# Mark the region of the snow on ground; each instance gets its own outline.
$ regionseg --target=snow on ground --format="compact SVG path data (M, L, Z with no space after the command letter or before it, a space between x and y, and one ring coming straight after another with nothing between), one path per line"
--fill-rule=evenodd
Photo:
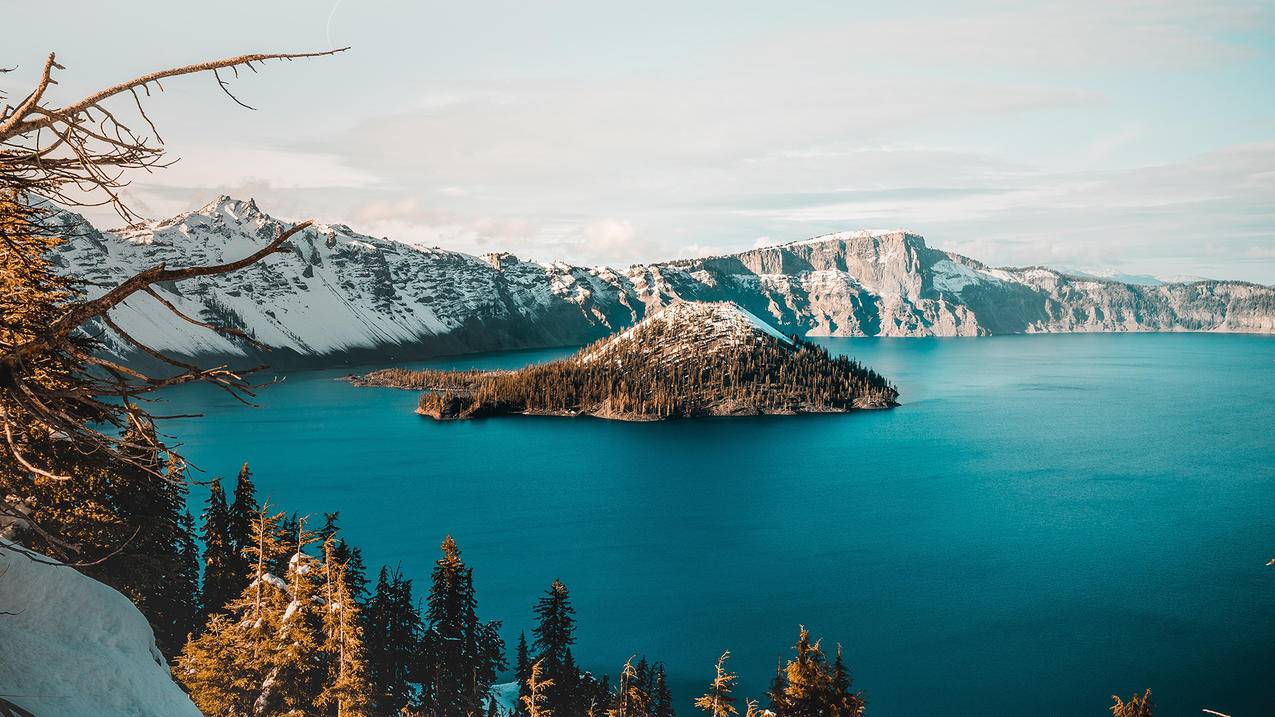
M947 259L936 261L932 268L934 289L958 293L968 286L984 282L1014 282L1018 280L1010 273L999 269L979 269Z
M649 314L640 322L579 355L579 361L587 363L603 358L618 346L638 342L643 353L656 360L681 361L700 352L757 340L763 335L791 345L793 340L753 314L731 302L678 301ZM652 341L646 332L654 325L664 325L666 340Z
M858 240L872 238L883 237L894 234L906 234L904 229L883 229L881 230L862 230L844 231L822 235L807 239L788 242L779 246L797 246L817 244L836 241Z
M40 717L200 717L197 708L172 680L167 666L155 646L153 633L145 618L128 599L116 591L64 565L43 564L16 552L10 542L0 540L0 665L0 697Z
M495 700L500 716L511 715L515 712L518 705L519 695L518 696L519 686L517 682L504 683L496 684L491 687L491 695Z

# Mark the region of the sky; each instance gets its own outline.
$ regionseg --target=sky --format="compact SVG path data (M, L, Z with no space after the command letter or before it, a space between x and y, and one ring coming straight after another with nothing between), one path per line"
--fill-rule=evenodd
M301 51L350 46L342 55L271 66L233 81L233 91L256 112L230 102L210 75L171 80L147 106L178 164L162 173L137 177L127 197L144 215L161 218L198 207L220 193L252 198L275 217L345 223L364 233L474 253L510 251L524 258L612 265L722 253L849 229L908 229L935 245L999 265L1046 265L1275 282L1275 2L1148 1L980 2L482 2L339 0L64 2L54 24L37 3L0 0L0 21L28 31L6 34L0 65L19 69L0 78L0 86L21 97L50 50L66 68L52 97L68 102L92 90L150 70L251 51ZM90 219L114 227L119 219L90 211Z

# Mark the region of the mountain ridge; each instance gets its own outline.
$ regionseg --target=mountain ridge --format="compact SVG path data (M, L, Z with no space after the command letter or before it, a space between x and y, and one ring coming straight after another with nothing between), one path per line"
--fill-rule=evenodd
M114 312L116 322L153 348L188 357L263 360L278 367L335 365L363 361L400 360L463 352L584 344L638 322L647 312L677 301L730 301L788 333L804 336L976 336L1017 333L1100 331L1200 331L1275 332L1275 289L1251 283L1215 280L1150 286L1073 276L1047 267L993 267L970 257L930 247L921 235L903 230L841 232L723 255L611 268L525 261L505 251L478 256L365 235L344 224L317 224L293 238L291 252L273 255L238 273L158 287L165 298L190 315L240 328L274 350L263 356L245 344L182 322L149 297L134 298ZM180 267L244 257L291 223L270 216L255 203L221 195L199 209L132 228L102 232L68 211L57 215L68 237L52 258L62 270L108 286L158 262ZM116 340L108 350L135 359L129 347Z

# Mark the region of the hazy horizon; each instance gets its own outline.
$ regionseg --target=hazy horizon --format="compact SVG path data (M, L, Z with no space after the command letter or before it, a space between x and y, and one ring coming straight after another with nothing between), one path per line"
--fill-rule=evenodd
M572 2L536 5L287 1L263 6L227 1L215 12L148 1L117 7L75 1L53 44L44 33L19 33L6 46L0 85L20 99L50 50L66 67L52 93L57 102L151 70L250 51L352 49L339 56L265 67L230 81L234 93L258 112L235 106L207 76L174 79L147 104L179 164L131 186L127 197L141 212L159 219L196 208L219 194L255 198L270 215L348 224L364 233L474 253L505 249L525 258L615 265L729 252L844 230L902 228L925 236L929 244L997 265L1047 265L1275 283L1275 103L1268 69L1275 65L1275 5L1237 2L998 3L872 5L650 4L629 10ZM17 26L37 26L40 8L15 2L4 10ZM105 227L120 223L100 210L88 216Z

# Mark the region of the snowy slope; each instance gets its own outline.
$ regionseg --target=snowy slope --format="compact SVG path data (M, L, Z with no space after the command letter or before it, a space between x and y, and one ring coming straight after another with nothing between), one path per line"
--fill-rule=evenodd
M601 342L591 345L575 356L575 360L587 363L604 359L617 349L639 349L648 360L674 362L689 358L701 360L706 354L724 350L744 344L773 339L783 344L792 345L793 341L758 317L730 302L694 302L678 301L649 314L637 324Z
M0 661L0 696L39 717L199 717L199 711L171 678L166 664L156 648L152 632L145 618L125 596L67 566L40 563L14 551L8 542L0 538L0 613Z
M927 247L924 238L904 231L844 232L730 255L610 269L522 261L507 252L476 256L363 235L345 225L313 226L294 239L292 252L274 255L234 275L197 279L159 287L165 298L192 316L241 328L274 349L266 359L271 365L322 364L486 350L586 343L637 322L649 311L680 301L733 302L785 333L818 336L957 336L1056 331L1275 331L1275 289L1246 283L1211 281L1143 286L1065 273L1049 268L992 268L968 257ZM66 213L68 239L54 258L64 270L108 286L155 263L183 266L231 260L251 253L289 224L264 214L255 203L222 196L196 211L134 229L111 232L69 228L79 217ZM255 352L249 347L174 318L153 300L142 295L112 313L117 322L150 346L192 356L241 358Z
M483 349L481 335L463 330L486 327L496 338L509 331L511 341L568 343L584 328L607 323L612 315L625 322L632 320L631 312L610 306L597 307L591 299L602 272L505 260L505 265L454 252L421 248L359 234L342 225L317 225L292 240L293 252L273 255L233 275L192 280L161 287L162 295L186 314L244 329L260 343L300 355L331 355L358 349L404 346L446 337L461 338L454 348L465 349L464 339L477 340ZM58 253L66 270L107 285L138 269L159 263L180 266L223 262L250 254L288 225L262 213L253 201L238 201L222 196L199 210L136 229L74 237ZM140 295L112 314L118 323L145 344L186 354L244 355L249 347L172 317L152 298Z

